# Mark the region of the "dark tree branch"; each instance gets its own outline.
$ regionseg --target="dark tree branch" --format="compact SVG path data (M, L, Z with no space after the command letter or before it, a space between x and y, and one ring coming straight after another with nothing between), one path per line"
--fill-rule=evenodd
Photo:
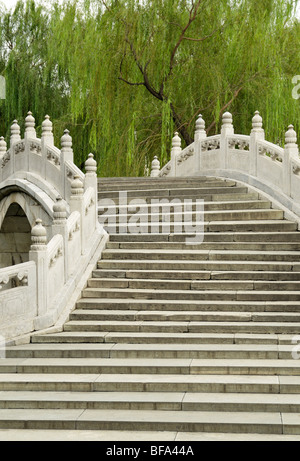
M171 75L174 67L174 63L176 54L181 44L185 38L185 34L188 29L195 20L201 3L202 3L202 0L198 0L196 4L195 5L193 1L192 3L192 7L189 12L189 20L181 31L180 37L179 38L173 49L171 54L168 73L167 74L163 79L161 84L159 93L163 96L164 91L164 87L167 81Z
M181 118L176 111L174 106L171 102L170 104L170 108L172 113L172 117L177 130L180 133L186 144L186 145L190 145L193 141L193 138L190 136L186 126L182 121Z
M129 85L134 86L145 86L144 82L131 82L123 78L124 77L119 76L118 79L119 80L123 81L124 82Z
M211 33L203 37L198 39L196 38L187 37L183 37L184 40L192 41L197 42L201 42L209 38L210 38L218 32L223 30L225 26L220 27L222 28L218 28L216 29Z

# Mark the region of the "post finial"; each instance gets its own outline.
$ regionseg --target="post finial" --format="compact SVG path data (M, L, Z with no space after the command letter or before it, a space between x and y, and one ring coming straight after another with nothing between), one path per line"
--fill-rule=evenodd
M21 140L20 131L20 127L17 120L14 120L11 126L11 131L10 142L11 147L12 145L12 144Z
M197 131L201 131L205 130L205 121L203 119L202 114L199 114L195 125L196 131L197 133Z
M56 202L53 206L53 220L55 224L61 224L65 222L67 218L67 211L66 206L61 196L59 194L56 198Z
M7 150L7 145L5 141L4 137L0 137L0 160L6 152Z
M79 196L83 195L84 191L83 183L81 180L79 175L75 175L73 180L71 184L71 195L74 196Z
M263 120L261 116L260 115L259 111L255 111L255 114L253 118L252 119L252 132L259 132L263 131L263 127L262 129L263 124Z
M175 132L174 137L172 139L172 148L181 148L181 140L179 136L178 132Z
M234 134L233 122L233 118L231 113L229 112L224 112L222 116L222 124L221 133L228 135Z
M97 163L94 158L94 156L91 152L88 156L88 158L85 163L85 169L87 174L96 174L97 170Z
M49 115L46 115L44 120L42 123L42 134L41 138L43 143L45 143L49 145L54 145L53 126L53 125L50 119Z
M199 140L197 139L202 139L206 138L205 123L205 122L202 117L202 114L199 114L195 125L195 141Z
M285 134L285 144L290 146L295 147L297 142L297 134L295 130L293 125L289 125L288 127L288 131Z
M227 111L228 112L223 113L222 118L222 124L225 125L232 125L233 120L232 115L231 113Z
M72 148L72 138L68 129L65 129L64 132L63 136L61 138L61 146L62 148L66 148L68 149Z
M155 177L159 176L160 166L160 161L159 161L157 156L154 156L154 158L151 164L151 177Z
M47 240L47 235L45 227L42 224L42 220L38 218L35 222L35 226L32 228L31 235L31 250L39 251L40 250L44 250L46 246Z
M36 138L35 121L34 116L33 118L32 112L28 111L27 116L25 119L25 138Z

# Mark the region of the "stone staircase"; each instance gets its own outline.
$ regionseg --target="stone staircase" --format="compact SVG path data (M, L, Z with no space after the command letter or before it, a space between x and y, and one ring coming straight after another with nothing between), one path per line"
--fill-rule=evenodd
M74 431L137 431L139 441L149 431L164 431L158 437L185 434L185 440L207 437L270 439L300 438L300 361L292 357L298 349L292 338L300 333L300 233L295 222L287 221L282 210L272 208L271 203L246 187L229 180L199 177L170 179L148 178L100 179L99 184L99 200L112 199L118 204L120 190L127 191L128 200L143 199L154 209L153 198L205 199L204 240L202 244L186 245L186 233L173 233L176 212L172 214L170 232L120 234L118 226L83 292L62 332L32 335L30 344L7 347L5 360L0 360L0 429L49 431L56 430ZM162 228L165 215L157 219ZM111 204L111 217L115 211Z

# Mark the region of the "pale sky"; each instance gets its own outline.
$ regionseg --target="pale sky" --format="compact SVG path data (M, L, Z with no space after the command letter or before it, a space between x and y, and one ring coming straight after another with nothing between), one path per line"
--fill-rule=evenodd
M17 2L17 0L1 0L1 4L2 3L9 9L13 7L14 7Z
M0 0L0 3L4 4L8 9L12 8L16 5L17 1L18 0ZM300 20L300 3L299 3L297 11L297 16Z

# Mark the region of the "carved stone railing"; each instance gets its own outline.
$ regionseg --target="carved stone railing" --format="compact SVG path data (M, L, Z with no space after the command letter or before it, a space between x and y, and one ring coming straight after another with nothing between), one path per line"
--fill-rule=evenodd
M34 329L34 320L37 316L37 308L36 291L37 287L36 272L36 266L34 262L30 262L24 263L6 268L0 269L0 316L1 320L0 327L0 335L8 339L14 336L18 336L26 332Z
M28 256L29 262L0 269L0 334L9 340L36 330L57 326L62 315L64 319L73 308L108 239L108 235L97 220L97 165L91 153L85 163L86 175L73 162L72 139L67 129L61 139L61 149L56 148L53 143L52 123L47 115L42 125L42 138L37 139L35 129L35 120L29 112L25 121L25 137L21 140L19 124L14 120L11 129L10 146L8 150L4 137L0 138L0 228L10 203L17 203L23 210L31 227L31 244Z
M13 177L19 177L23 174L29 180L36 175L43 179L48 185L54 187L63 198L68 201L71 194L71 182L77 174L84 182L84 174L73 162L72 139L67 129L61 139L61 150L54 146L52 126L49 116L46 116L42 124L42 134L41 139L37 139L35 128L35 120L30 111L25 120L25 130L24 139L21 139L20 128L16 119L11 126L10 147L7 151L5 139L0 137L0 182Z
M289 126L285 136L285 146L281 147L265 140L265 135L262 125L262 118L257 110L252 120L252 129L250 135L235 134L232 121L232 116L229 112L223 113L221 133L210 137L206 136L204 120L200 114L197 120L195 132L195 141L183 150L181 148L181 141L177 132L172 140L171 160L160 169L159 161L156 157L152 163L151 177L172 177L181 176L185 177L201 175L227 177L245 182L265 193L285 207L287 211L291 211L300 217L300 163L296 132L293 126Z

